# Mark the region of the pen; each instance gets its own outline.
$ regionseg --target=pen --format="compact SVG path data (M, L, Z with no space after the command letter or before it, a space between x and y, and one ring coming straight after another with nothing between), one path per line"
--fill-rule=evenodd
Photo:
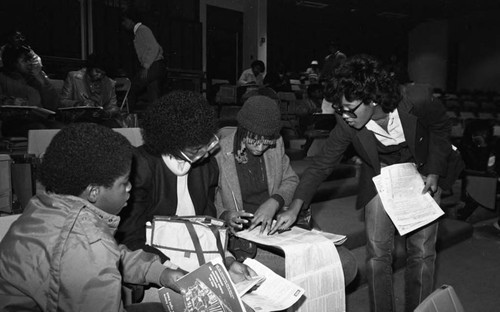
M291 231L291 228L288 228L284 229L278 229L277 232L279 234L281 234L288 231Z

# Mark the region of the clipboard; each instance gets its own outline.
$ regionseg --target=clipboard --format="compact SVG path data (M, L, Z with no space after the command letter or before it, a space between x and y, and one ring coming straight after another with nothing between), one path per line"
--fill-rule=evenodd
M58 113L59 119L65 122L88 121L96 120L102 118L104 111L102 107L84 106L78 106L74 107L63 107L58 109Z
M2 119L19 118L26 118L32 116L34 116L46 118L52 115L56 115L56 112L41 107L35 106L28 106L6 105L2 105L0 108L0 115Z

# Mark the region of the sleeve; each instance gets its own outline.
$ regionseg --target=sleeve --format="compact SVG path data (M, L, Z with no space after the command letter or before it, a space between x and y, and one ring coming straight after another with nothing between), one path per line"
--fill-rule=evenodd
M61 98L62 106L65 107L73 107L77 105L78 101L72 98L72 94L74 93L74 85L71 77L69 73L64 82L64 84L61 93Z
M284 201L284 205L289 205L291 202L295 191L299 183L299 179L297 175L291 166L290 163L289 157L286 155L282 138L280 138L276 148L278 148L278 152L281 157L281 164L282 178L278 189L275 193L270 195L278 195L282 197Z
M151 204L152 176L153 174L147 160L142 156L138 150L135 150L133 160L131 179L132 188L131 195L125 208L120 213L121 220L115 236L118 242L125 245L132 250L143 249L146 245L146 230L145 225Z
M161 262L159 257L151 253L145 252L142 250L131 251L124 245L119 245L121 262L123 270L122 274L124 282L135 284L153 284L160 285L159 279L161 274L165 268Z
M141 25L138 29L136 33L136 38L138 45L142 46L143 52L141 55L138 55L141 64L143 68L148 69L153 63L160 52L160 47L155 38L152 32L147 26Z
M304 207L307 207L310 203L315 194L318 187L332 172L335 165L339 164L343 155L354 138L351 130L346 127L350 127L338 116L336 116L337 120L335 128L331 131L329 136L324 144L320 154L316 156L311 164L302 175L300 179L300 182L294 194L294 199L302 199L304 202Z
M209 168L208 194L206 210L204 214L209 216L218 217L216 208L215 203L215 195L217 190L219 177L219 170L217 162L215 157L210 157Z
M438 174L441 178L447 175L447 159L451 152L451 122L446 113L446 110L440 101L434 98L430 88L423 90L419 86L407 89L407 95L414 104L415 112L419 116L422 123L428 130L429 134L429 139L426 169L426 174Z
M108 86L108 92L107 96L106 101L103 106L104 111L108 112L112 115L114 115L118 113L120 109L117 104L117 100L115 86L115 82L109 78L107 78Z
M241 86L243 86L252 82L255 83L256 83L255 78L247 71L249 70L245 70L241 75L238 81L238 85Z
M42 85L40 91L40 93L42 101L42 107L48 109L56 111L58 108L62 106L60 97L55 88L52 84L48 79L44 72L44 76Z

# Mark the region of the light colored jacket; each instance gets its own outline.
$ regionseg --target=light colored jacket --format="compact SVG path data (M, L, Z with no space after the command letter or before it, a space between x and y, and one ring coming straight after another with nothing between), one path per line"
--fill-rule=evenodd
M236 163L233 151L233 146L235 131L230 133L220 141L220 149L215 156L219 167L219 184L216 192L215 203L217 210L217 216L220 216L225 211L232 211L244 208L239 181L236 169ZM277 141L276 146L265 151L262 157L264 157L268 185L269 195L279 194L283 199L286 207L290 204L296 188L299 182L299 178L290 165L290 161L284 150L284 143L281 137Z
M121 218L102 211L83 199L72 196L63 196L41 192L32 198L22 215L13 224L0 244L0 311L124 311L121 292L122 281L139 284L158 283L161 272L165 269L156 255L146 253L141 250L132 252L123 245L118 245L112 236Z

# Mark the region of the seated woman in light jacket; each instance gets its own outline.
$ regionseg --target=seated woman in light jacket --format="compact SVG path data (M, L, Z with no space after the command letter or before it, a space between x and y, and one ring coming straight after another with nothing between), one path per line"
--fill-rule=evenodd
M260 225L260 233L273 234L276 230L271 231L272 224L274 217L280 210L290 204L296 188L299 182L299 178L290 165L290 160L285 153L284 142L280 136L281 122L281 116L279 108L275 101L265 96L257 95L249 98L237 114L238 126L236 130L222 138L220 144L220 150L215 155L219 168L219 185L216 192L215 201L218 216L225 221L235 232L244 228L251 230ZM255 257L276 271L280 272L284 271L284 259L279 259L261 249L257 249L249 242L239 239L233 239L230 243L230 248L238 257ZM346 284L353 280L357 271L356 262L353 255L343 247L339 247L338 251L343 266ZM266 261L263 257L272 258Z

